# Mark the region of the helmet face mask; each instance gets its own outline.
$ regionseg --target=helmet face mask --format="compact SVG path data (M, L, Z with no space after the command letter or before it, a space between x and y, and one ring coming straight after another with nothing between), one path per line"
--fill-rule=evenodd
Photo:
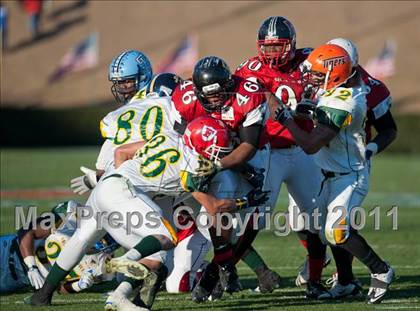
M290 40L286 39L278 39L276 40L258 40L258 50L260 58L263 62L271 67L280 67L285 64L289 62L294 56L294 51L292 51L292 44Z
M222 59L214 56L206 57L198 61L194 69L193 76L194 91L200 103L207 112L221 112L225 107L226 102L233 93L234 86L235 84L228 66Z
M138 92L146 88L146 87L151 81L153 73L150 61L149 60L146 55L138 51L130 50L122 53L112 60L111 64L109 65L108 78L112 82L111 91L118 103L126 103Z
M204 156L211 161L215 162L220 160L227 155L233 150L232 146L228 147L222 147L217 145L217 142L214 142L214 143L206 148L204 152L205 154Z
M296 45L296 34L292 23L285 18L280 16L274 16L266 19L260 26L257 38L257 45L259 57L262 62L271 67L280 67L286 64L295 57Z
M125 80L112 80L111 92L117 100L119 102L126 102L130 100L137 92L136 81L135 79L129 79Z

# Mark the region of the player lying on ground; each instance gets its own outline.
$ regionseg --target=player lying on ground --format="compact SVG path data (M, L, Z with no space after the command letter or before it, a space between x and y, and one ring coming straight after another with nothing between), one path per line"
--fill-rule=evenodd
M51 223L50 216L38 217L34 223L30 223L28 228L22 228L15 234L0 236L1 254L1 260L0 273L1 277L0 288L0 294L11 293L31 287L37 290L41 288L51 266L74 232L76 224L75 214L78 203L74 201L67 201L59 204L50 211L56 223ZM112 253L116 248L110 239L100 241L89 251L90 255L85 255L74 269L70 271L58 290L61 293L74 293L88 288L95 284L113 279L114 274L108 274L103 271L105 260L112 257Z
M321 168L324 178L318 200L321 208L326 215L322 237L329 243L345 250L354 256L367 266L371 272L371 283L368 294L368 303L378 303L383 299L394 276L394 270L376 254L359 233L351 227L350 212L355 206L360 206L368 192L369 172L369 166L366 158L365 131L365 122L367 111L367 103L366 96L368 92L367 86L362 82L360 74L357 70L353 70L350 57L344 49L334 44L320 46L314 50L303 64L308 82L319 88L314 117L316 126L312 132L308 133L300 129L293 120L287 107L281 104L277 111L276 119L288 128L297 142L307 154L314 154L316 164Z
M346 50L350 57L353 69L358 71L364 84L371 90L366 94L367 108L367 119L365 128L366 136L366 158L370 166L372 156L382 151L395 140L397 132L396 125L390 110L392 101L390 96L390 92L384 83L371 77L358 63L358 53L357 48L353 42L347 39L337 38L329 41L327 44L334 44L339 46ZM329 294L322 297L325 298L336 299L346 297L351 297L360 294L360 290L362 289L360 281L354 277L351 266L353 256L345 250L331 245L331 247L337 267L337 271L327 283L332 284ZM297 284L306 283L308 273L305 267L307 266L306 261L302 269L297 277ZM371 134L373 126L378 134L372 139Z

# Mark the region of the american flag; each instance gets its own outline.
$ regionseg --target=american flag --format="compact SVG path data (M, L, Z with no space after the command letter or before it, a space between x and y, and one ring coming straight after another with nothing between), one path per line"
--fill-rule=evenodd
M98 33L92 33L85 39L76 46L66 53L62 58L58 67L49 77L48 82L51 83L55 82L60 79L66 74L70 72L75 72L84 70L92 68L98 65Z
M384 47L380 53L376 57L369 59L364 67L367 72L375 78L380 80L386 78L391 77L396 72L395 63L396 47L396 43L393 39L388 39L385 43Z
M164 72L169 72L177 74L187 73L191 73L198 58L198 41L196 35L190 34L185 38L184 38L176 50L160 63L157 68L157 72L161 73Z

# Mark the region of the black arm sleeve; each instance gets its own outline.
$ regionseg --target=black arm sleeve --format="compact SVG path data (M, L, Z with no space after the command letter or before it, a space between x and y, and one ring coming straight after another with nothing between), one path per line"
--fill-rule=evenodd
M239 132L239 137L241 142L246 142L252 145L256 148L258 148L259 144L261 131L263 126L260 124L256 124L245 127L241 125L238 132Z
M373 122L372 122L375 129L378 133L382 131L390 129L397 130L397 127L392 115L390 111L388 110L384 115L377 119L374 119Z
M180 123L176 121L175 122L173 127L175 131L181 135L183 135L185 131L188 124L188 123L183 117Z

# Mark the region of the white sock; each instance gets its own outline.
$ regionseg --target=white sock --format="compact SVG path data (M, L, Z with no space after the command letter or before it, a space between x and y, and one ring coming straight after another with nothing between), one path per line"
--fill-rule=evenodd
M115 293L123 296L128 298L128 296L132 293L133 289L131 284L125 281L121 282L117 288L116 287Z
M125 253L122 257L123 257L130 260L137 261L142 258L141 254L135 249L131 249Z

